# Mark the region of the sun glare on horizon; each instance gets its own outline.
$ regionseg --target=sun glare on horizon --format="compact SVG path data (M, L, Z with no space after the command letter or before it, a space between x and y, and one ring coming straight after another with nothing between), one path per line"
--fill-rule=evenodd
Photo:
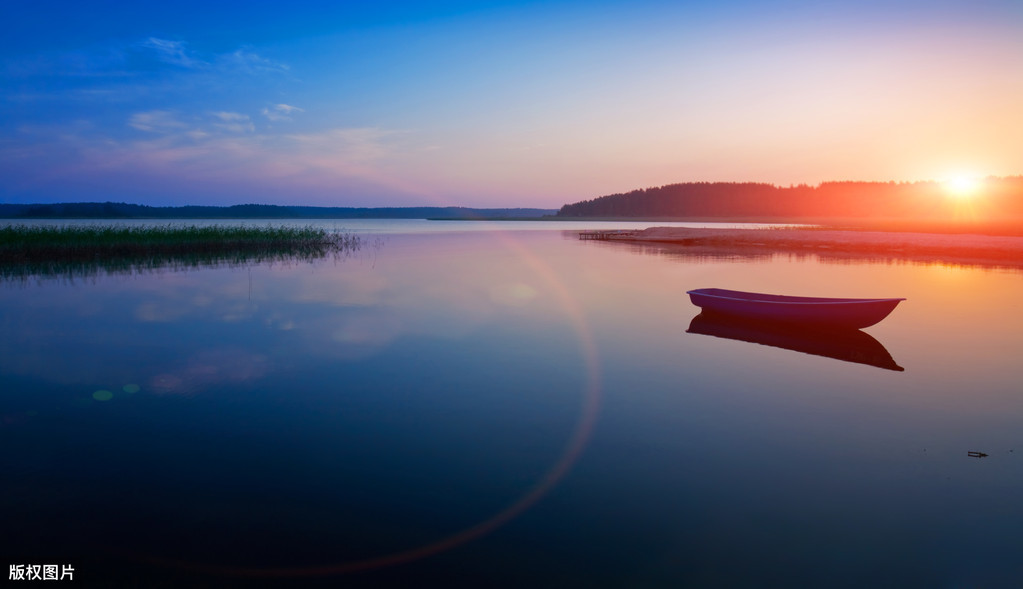
M946 191L952 196L956 198L963 199L971 198L977 194L981 185L981 180L975 176L965 175L958 175L950 177L943 182Z

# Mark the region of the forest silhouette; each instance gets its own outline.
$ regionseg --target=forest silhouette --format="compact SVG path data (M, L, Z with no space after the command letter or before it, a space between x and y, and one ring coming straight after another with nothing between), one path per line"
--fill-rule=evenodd
M955 222L989 222L1023 217L1023 176L1001 178L991 177L978 182L975 193L968 195L957 194L945 183L933 181L917 182L827 182L814 186L804 184L782 187L764 183L695 182L674 184L608 195L563 206L556 215L561 218L582 217L671 217L684 218L701 217L810 219L814 218L873 219Z

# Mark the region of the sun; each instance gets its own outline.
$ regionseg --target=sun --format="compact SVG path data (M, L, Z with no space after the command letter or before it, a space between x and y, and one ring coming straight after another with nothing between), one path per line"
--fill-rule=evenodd
M960 175L951 177L943 182L945 190L954 197L961 199L967 199L973 197L978 191L981 184L980 180L975 177L964 175Z

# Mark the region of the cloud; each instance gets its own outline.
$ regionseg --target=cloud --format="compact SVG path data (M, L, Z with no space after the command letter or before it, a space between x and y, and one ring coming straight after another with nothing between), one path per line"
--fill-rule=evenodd
M315 184L348 178L373 183L387 183L385 170L402 149L394 142L403 133L377 128L340 128L312 134L292 135L270 135L252 132L253 124L247 115L233 112L211 113L211 129L193 129L177 120L166 110L134 114L133 121L135 128L162 134L151 139L127 141L100 140L81 138L90 147L82 152L115 168L152 171L197 179L220 175L228 170L248 170L247 174L265 181L281 179L302 183L304 178Z
M239 113L233 112L221 111L212 113L215 117L223 121L228 122L245 121L249 120L250 116Z
M304 109L286 104L278 104L270 108L263 108L261 112L265 117L271 121L288 121L292 120L290 114L298 112L304 112Z
M165 110L155 110L135 113L129 118L128 125L137 130L166 135L173 140L184 138L190 139L194 142L205 140L218 130L233 133L250 133L255 131L255 126L249 116L241 113L226 111L221 111L209 113L213 121L206 126L187 123L178 119L173 112Z
M294 167L302 169L309 174L328 177L355 177L374 182L384 182L390 174L385 171L401 158L405 149L401 144L401 139L406 136L406 132L373 127L356 128L336 128L317 133L282 135L275 143L275 150L280 154L287 154L286 160Z
M134 113L130 118L128 124L135 129L148 132L159 133L164 133L175 132L186 127L186 124L176 119L172 112L163 110L153 110L144 112Z
M391 152L388 141L401 134L400 131L382 129L375 127L364 127L360 128L338 128L319 133L287 135L287 137L303 150L320 156L312 161L341 162L362 163L380 159L386 156Z
M161 61L186 68L191 69L202 68L208 66L208 64L194 56L187 48L185 42L160 39L154 37L150 37L140 45L144 47L154 50Z
M158 106L150 101L157 96L164 105L175 99L183 99L192 102L197 96L231 84L238 87L269 78L278 78L291 70L287 64L268 58L248 47L221 53L197 51L185 41L150 37L128 42L117 41L63 51L51 51L9 59L0 59L0 102L15 102L24 103L67 100L79 102L113 101L145 104L137 110ZM269 112L282 117L297 111L272 108Z
M375 194L423 195L424 187L402 173L410 156L415 158L416 147L409 144L409 132L370 127L360 128L336 128L308 134L275 134L257 131L249 115L234 111L211 111L198 118L169 110L150 110L131 114L126 127L146 134L120 138L92 125L24 130L25 145L0 146L0 176L6 175L25 190L48 190L84 184L105 187L106 193L137 190L140 185L153 194L171 193L277 195L301 192L306 200L335 199L341 194L358 194L363 199Z
M249 116L239 113L222 111L212 113L212 116L221 122L214 122L214 127L233 133L242 133L255 131L255 127Z
M291 69L287 64L267 58L246 47L240 48L232 52L202 56L188 48L187 44L183 41L168 40L151 37L141 43L142 47L153 50L160 61L192 70L213 70L220 73L238 73L250 75L287 72Z
M241 48L233 52L217 56L216 61L219 69L226 71L232 71L250 74L275 73L284 73L289 71L290 67L286 64L263 57L256 53L245 48Z

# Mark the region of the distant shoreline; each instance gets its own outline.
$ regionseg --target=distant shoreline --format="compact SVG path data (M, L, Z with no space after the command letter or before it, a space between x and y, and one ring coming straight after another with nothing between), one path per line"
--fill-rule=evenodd
M424 219L428 218L453 219L536 218L557 213L556 209L524 208L484 208L423 206L419 207L322 207L248 204L227 206L188 205L184 206L154 206L108 202L81 202L75 203L31 204L0 204L0 218L9 219L98 219L107 220L130 219L158 220L163 219L267 219L311 220L350 219Z
M717 229L662 227L653 227L648 229L611 236L607 241L637 244L661 244L680 247L680 251L694 254L705 253L780 253L832 255L853 254L864 257L959 264L980 264L1010 267L1023 267L1023 236L881 231L820 228L795 229L789 228L767 229Z

